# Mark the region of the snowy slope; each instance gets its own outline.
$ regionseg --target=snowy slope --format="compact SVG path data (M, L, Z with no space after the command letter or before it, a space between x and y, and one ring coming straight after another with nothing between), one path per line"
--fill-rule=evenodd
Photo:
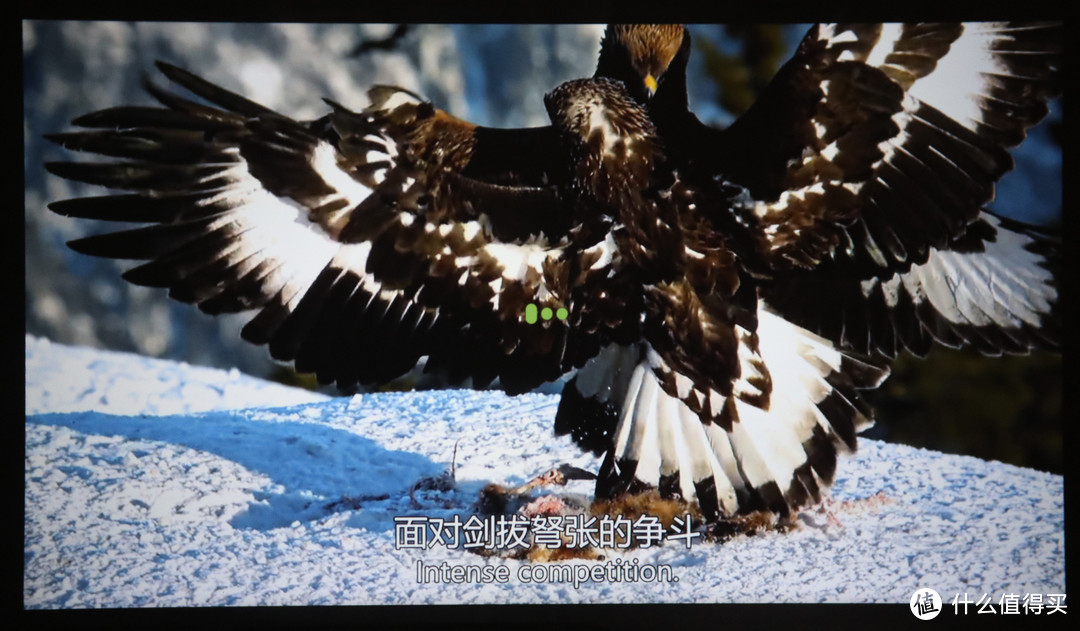
M857 456L842 461L828 510L805 512L795 532L738 537L723 544L666 544L632 551L604 550L605 560L561 562L591 566L621 562L670 568L677 582L595 581L574 584L526 580L537 564L487 557L439 545L426 549L395 549L394 516L467 517L481 487L490 482L518 484L561 462L594 469L597 461L550 432L558 397L536 394L510 398L500 393L456 391L374 394L334 399L263 382L241 374L59 345L27 335L24 606L32 608L235 605L489 603L790 602L907 602L915 588L933 587L948 601L957 593L998 598L1005 593L1065 593L1062 477L998 463L864 440ZM417 565L506 566L506 582L420 583ZM444 472L457 445L455 489L408 493L417 480ZM559 493L589 494L590 483L577 481Z

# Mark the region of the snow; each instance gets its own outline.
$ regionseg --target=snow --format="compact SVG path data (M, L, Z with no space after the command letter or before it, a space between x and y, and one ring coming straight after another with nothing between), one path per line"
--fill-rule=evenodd
M395 549L395 516L468 519L480 488L489 483L519 484L562 462L595 470L599 461L551 432L558 397L540 394L509 397L497 392L443 391L368 394L335 398L268 383L238 373L58 344L26 336L24 606L31 609L232 605L312 605L481 603L800 602L907 602L917 588L932 587L949 603L955 594L998 599L1004 594L1065 593L1063 478L999 463L863 439L858 454L841 462L827 507L803 512L798 529L686 546L677 542L633 550L603 549L604 560L539 563L481 556L459 548ZM670 568L677 582L585 581L578 584L526 581L529 571L566 564L634 563ZM418 583L416 564L505 568L506 582ZM457 447L454 489L409 492L419 480L445 472ZM557 493L589 495L590 482L573 482Z

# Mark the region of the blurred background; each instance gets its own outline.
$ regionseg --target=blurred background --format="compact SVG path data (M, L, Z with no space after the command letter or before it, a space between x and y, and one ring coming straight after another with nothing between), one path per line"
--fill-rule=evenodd
M131 286L119 275L134 264L77 255L64 242L89 234L115 230L118 226L63 218L46 210L47 203L76 196L101 195L105 191L47 175L43 162L79 158L41 139L42 134L67 130L71 119L87 112L121 104L153 104L140 86L144 75L164 85L152 64L160 58L297 119L325 114L324 95L356 110L366 105L366 88L379 83L399 85L425 95L437 105L478 124L507 127L547 124L542 95L563 81L593 74L602 25L448 25L236 24L25 21L22 28L23 53L26 282L26 332L62 343L126 351L203 365L227 368L311 388L314 382L269 359L266 349L243 343L238 336L245 316L211 318L189 305L168 300L164 290ZM938 348L925 360L902 356L884 387L866 394L877 409L879 422L866 436L1062 473L1061 358L1052 354L998 358ZM797 44L809 25L694 25L689 85L691 106L703 121L723 126L747 108ZM1002 215L1049 227L1061 226L1061 105L1056 101L1049 117L1014 154L1018 168L1003 178L991 208Z

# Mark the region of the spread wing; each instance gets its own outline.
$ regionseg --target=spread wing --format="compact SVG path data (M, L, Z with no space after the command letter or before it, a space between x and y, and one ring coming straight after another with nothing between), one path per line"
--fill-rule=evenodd
M756 104L727 130L712 130L693 120L681 126L684 134L708 140L687 143L693 168L745 187L747 195L736 205L760 261L773 271L775 281L762 283L763 296L786 318L857 350L893 355L904 347L923 355L934 339L952 345L971 345L987 352L1018 352L1058 343L1057 291L1054 281L1059 256L1054 241L1030 229L995 217L982 209L993 198L995 181L1013 165L1009 152L1047 112L1047 100L1060 92L1062 26L1049 23L953 23L949 24L835 24L814 26Z
M46 165L56 175L131 192L63 201L49 206L63 215L152 225L75 240L70 247L90 255L149 261L124 274L134 284L169 288L170 296L211 313L254 311L242 337L257 344L268 344L272 356L341 386L392 380L427 357L427 369L444 371L454 383L471 377L477 386L499 377L502 387L514 392L530 389L585 361L600 346L588 338L599 334L603 322L571 331L567 322L587 318L592 306L580 299L607 270L593 265L602 255L589 231L573 231L575 209L557 194L557 180L563 176L557 140L551 129L488 131L452 117L404 90L382 87L371 90L372 106L358 114L336 104L326 118L300 123L164 63L161 72L212 105L205 105L147 85L164 107L119 107L82 116L74 124L92 129L49 137L69 148L123 159L116 162L66 162ZM526 304L570 310L570 319L526 322Z

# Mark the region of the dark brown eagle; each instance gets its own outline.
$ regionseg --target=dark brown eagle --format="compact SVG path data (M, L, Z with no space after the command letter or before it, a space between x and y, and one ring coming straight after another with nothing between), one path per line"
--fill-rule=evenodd
M934 340L998 353L1058 346L1057 245L1047 236L984 211L995 181L1012 165L1006 148L1018 143L1059 89L1061 27L1047 24L816 25L755 106L727 130L705 127L686 107L687 32L678 26L611 26L605 36L595 78L563 83L546 97L551 126L503 131L469 125L399 87L372 87L369 108L356 113L328 100L331 112L314 122L293 120L161 62L163 74L210 104L196 102L147 84L162 107L116 107L75 119L84 131L49 136L66 147L122 159L116 162L51 163L50 172L132 193L54 202L49 208L68 216L153 225L70 242L83 254L148 261L124 274L133 283L161 288L209 313L254 312L241 335L327 384L382 383L425 363L425 369L480 388L494 382L513 395L568 376L554 427L605 458L596 484L599 498L657 486L664 496L694 500L713 520L759 509L785 515L814 500L833 478L838 452L850 451L873 415L856 390L877 386L887 374L886 360L904 348L923 353ZM567 310L568 318L528 323L525 306Z

